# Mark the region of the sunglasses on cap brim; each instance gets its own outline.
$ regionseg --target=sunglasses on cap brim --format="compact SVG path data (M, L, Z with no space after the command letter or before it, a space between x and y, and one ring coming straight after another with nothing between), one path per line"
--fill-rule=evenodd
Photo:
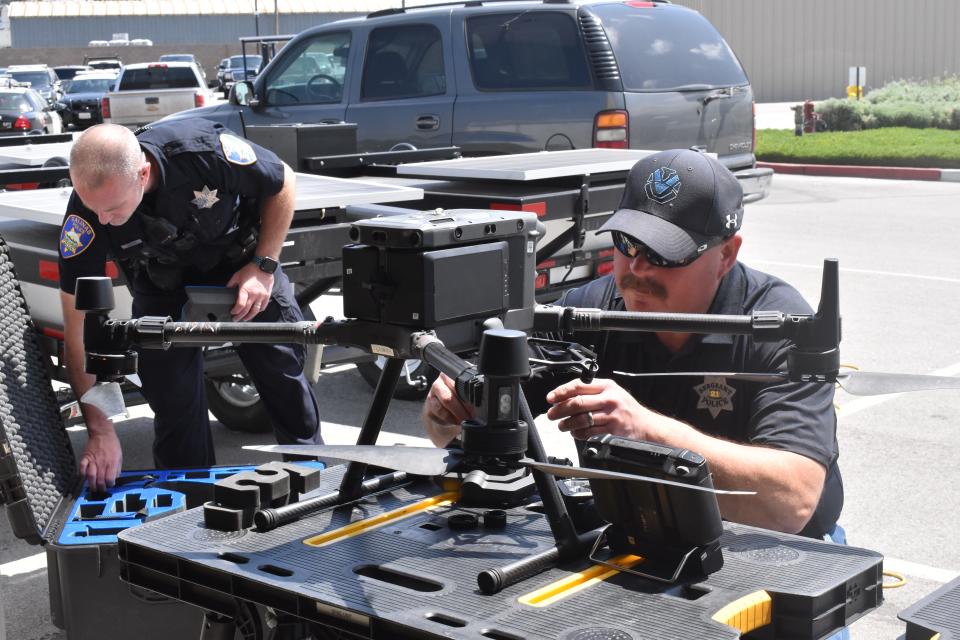
M686 266L694 262L709 249L722 243L730 236L722 236L709 239L706 243L699 245L692 254L678 260L669 260L635 238L625 233L613 230L612 234L614 247L624 256L631 259L644 255L647 262L656 267L669 268L674 268Z

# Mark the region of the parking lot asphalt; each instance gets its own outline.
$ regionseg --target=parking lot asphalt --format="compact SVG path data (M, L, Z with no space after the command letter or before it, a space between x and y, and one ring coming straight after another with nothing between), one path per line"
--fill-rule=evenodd
M960 184L790 176L776 176L770 198L747 207L741 260L793 283L816 306L823 258L839 258L843 323L842 361L865 370L958 375L960 367L960 261L956 260L953 235L960 198ZM886 568L904 575L905 586L886 590L884 605L851 626L853 640L894 639L905 631L896 614L960 573L960 548L956 544L960 507L960 468L960 392L943 391L863 398L837 393L841 463L847 499L842 519L851 544L882 552ZM4 605L6 637L19 640L62 640L66 635L52 625L48 611L45 559L41 550L13 538L5 518L0 520L0 602ZM322 402L324 436L330 443L350 443L355 438L372 394L355 370L348 366L325 371L315 387ZM118 428L124 447L126 469L150 468L150 412L139 406ZM379 443L423 443L416 402L395 401L390 407ZM271 436L238 434L214 424L219 463L261 462L261 456L241 449L242 444L269 444ZM549 454L570 455L573 443L542 418L537 422ZM80 450L85 437L82 428L70 432L75 449ZM336 314L338 300L331 296L318 311Z

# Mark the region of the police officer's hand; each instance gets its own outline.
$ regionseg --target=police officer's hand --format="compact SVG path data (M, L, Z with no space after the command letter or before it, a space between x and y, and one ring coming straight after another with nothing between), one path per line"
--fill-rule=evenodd
M247 321L253 318L266 308L269 303L274 281L274 275L263 272L256 264L251 263L246 265L236 272L227 283L227 287L238 286L238 291L236 303L231 310L231 314L234 321Z
M476 411L474 407L463 403L456 395L453 379L441 373L430 389L422 410L421 417L431 439L437 446L444 446L459 433L461 422L476 417Z
M102 491L107 487L112 487L122 467L122 448L112 425L108 428L100 429L88 428L88 440L79 463L79 472L81 477L85 479L89 487L97 491Z
M572 433L574 438L584 440L594 435L611 434L642 440L664 441L663 434L664 421L662 416L643 406L615 381L607 379L596 379L590 383L574 380L558 387L547 394L547 401L553 405L545 415L552 420L559 420L559 430Z

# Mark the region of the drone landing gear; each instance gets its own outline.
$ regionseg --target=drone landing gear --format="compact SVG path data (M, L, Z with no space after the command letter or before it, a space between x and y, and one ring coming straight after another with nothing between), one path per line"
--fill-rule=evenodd
M648 579L671 584L676 583L680 578L697 577L704 577L720 570L723 565L723 558L719 541L714 541L704 545L687 547L670 545L662 542L656 543L636 544L636 539L628 535L615 525L608 525L596 539L589 554L589 559L593 562ZM643 562L633 567L626 567L603 559L597 555L605 546L608 550L608 558L624 554L640 555L644 558Z

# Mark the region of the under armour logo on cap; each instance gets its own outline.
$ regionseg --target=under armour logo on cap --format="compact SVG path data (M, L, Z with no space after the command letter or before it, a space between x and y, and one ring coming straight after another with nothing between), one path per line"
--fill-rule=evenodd
M660 167L648 175L645 185L645 190L648 197L658 203L664 204L673 200L678 196L681 185L681 181L679 176L676 171L668 167Z

